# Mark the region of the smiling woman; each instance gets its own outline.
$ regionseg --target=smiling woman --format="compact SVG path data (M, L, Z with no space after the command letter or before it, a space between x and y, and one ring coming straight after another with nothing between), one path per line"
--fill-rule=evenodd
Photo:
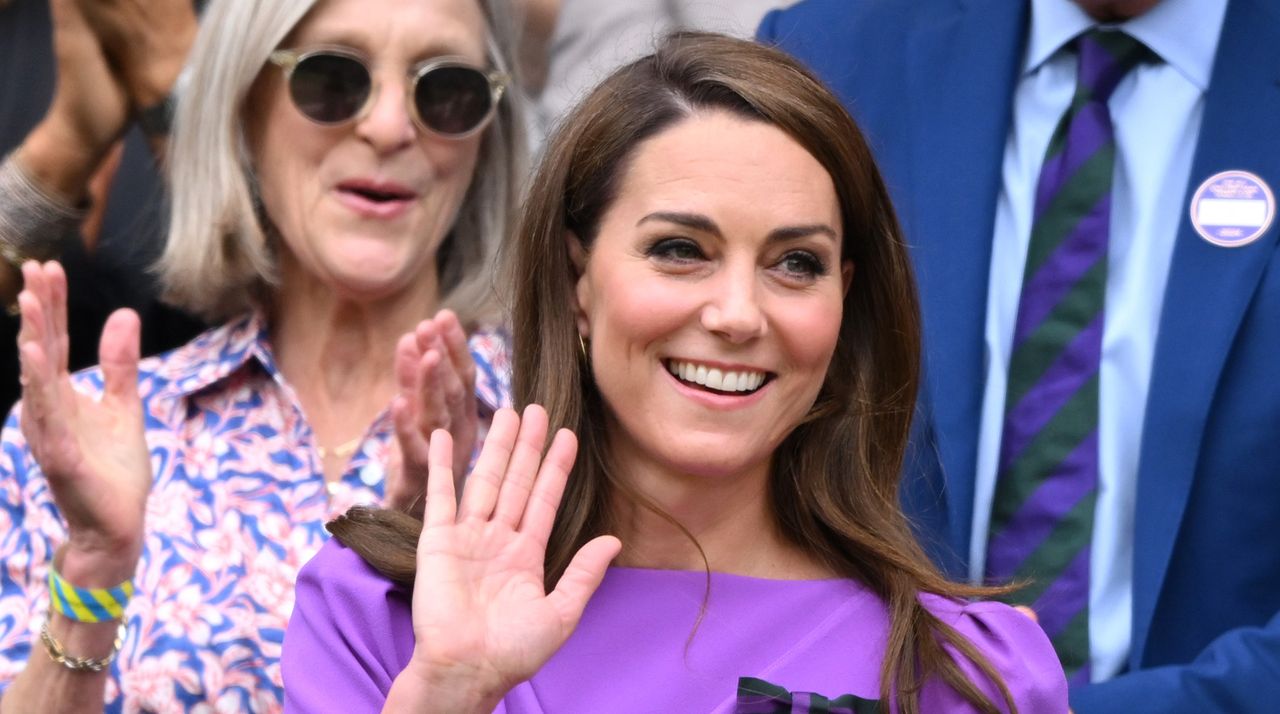
M769 48L714 35L680 34L606 80L564 121L545 153L516 233L513 255L516 396L525 411L500 410L459 502L454 497L450 435L437 430L430 442L427 510L421 523L402 514L356 509L329 526L335 537L302 572L283 659L288 705L293 711L534 712L1066 712L1066 682L1047 639L1034 622L1004 605L969 600L995 591L949 583L927 562L897 502L897 489L918 378L918 313L906 249L880 176L859 130L832 95L792 60Z
M392 438L444 427L458 439L456 472L464 473L474 444L496 409L510 402L506 338L492 294L492 261L505 235L523 165L516 96L508 96L508 12L498 0L213 0L208 6L187 68L190 89L180 97L168 157L172 193L170 231L159 271L169 299L222 325L170 354L139 360L137 315L115 313L102 333L100 369L67 375L66 278L58 264L26 264L21 298L24 401L5 424L0 472L0 709L6 712L116 711L277 711L281 708L280 641L292 607L294 575L325 540L323 522L358 502L421 511L425 478Z
M602 217L588 253L575 249L580 277L577 281L578 331L589 344L596 386L606 403L629 405L610 412L620 427L610 431L610 452L631 454L629 472L644 493L677 479L677 474L720 477L716 486L727 498L760 501L773 451L804 418L822 386L838 336L844 299L854 265L842 256L840 212L830 174L804 148L776 127L712 107L674 125L637 146L618 185L618 196ZM776 553L755 561L760 564L794 560L793 553ZM639 468L641 460L658 460L651 467Z

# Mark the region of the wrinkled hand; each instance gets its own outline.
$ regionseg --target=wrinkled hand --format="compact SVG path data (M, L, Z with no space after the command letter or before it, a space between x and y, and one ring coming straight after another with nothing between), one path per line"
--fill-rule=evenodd
M137 385L140 324L137 314L126 309L113 312L104 327L98 352L105 386L100 399L80 393L71 382L67 364L66 281L62 267L54 261L43 265L33 261L23 265L24 289L19 296L21 327L18 340L23 384L21 426L32 453L44 473L56 503L68 525L68 558L89 559L100 567L87 569L101 573L112 586L125 579L107 571L118 570L126 577L133 571L142 545L145 507L152 476L148 449L144 437L142 408Z
M140 109L155 105L168 94L179 74L196 34L197 23L192 0L72 0L88 20L121 73L124 83L135 106Z
M476 368L471 357L466 335L454 312L443 310L432 319L422 321L413 332L404 334L397 345L394 367L399 391L391 406L397 437L390 459L386 489L388 506L420 514L427 481L428 463L428 435L438 428L449 431L458 447L454 451L453 472L459 483L466 474L478 430L478 406L475 396Z
M576 437L561 429L542 458L548 425L546 412L535 404L526 409L523 420L508 408L498 411L459 504L454 493L452 439L443 429L432 433L424 526L417 547L417 569L412 608L416 644L410 663L394 683L386 710L430 704L434 711L489 711L511 687L533 675L569 637L621 545L613 536L599 536L581 548L551 593L545 592L543 563L549 535L576 451Z

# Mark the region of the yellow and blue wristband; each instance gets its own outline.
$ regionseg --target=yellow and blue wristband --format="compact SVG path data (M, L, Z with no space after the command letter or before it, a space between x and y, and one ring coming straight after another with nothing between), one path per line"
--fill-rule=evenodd
M48 586L53 609L72 620L89 623L110 621L122 618L127 604L134 592L132 579L112 588L78 588L66 581L52 566L48 572Z

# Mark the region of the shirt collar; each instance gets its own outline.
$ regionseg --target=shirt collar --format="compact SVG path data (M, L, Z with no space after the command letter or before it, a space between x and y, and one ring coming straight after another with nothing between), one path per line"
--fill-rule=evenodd
M270 344L267 322L262 313L256 311L203 334L159 361L156 374L167 382L166 395L173 397L189 397L226 379L251 362L256 362L265 373L280 384L285 384ZM468 343L477 369L476 396L481 405L490 412L511 405L510 336L503 327L484 326L468 337Z
M254 312L206 332L160 361L157 374L167 380L169 393L174 396L189 396L225 379L251 361L257 362L267 374L278 379L278 371L270 345L266 322L260 313Z
M1142 42L1203 92L1208 88L1214 59L1225 15L1227 0L1164 0L1147 12L1118 26ZM1031 29L1023 74L1032 74L1075 37L1098 24L1071 0L1031 0Z

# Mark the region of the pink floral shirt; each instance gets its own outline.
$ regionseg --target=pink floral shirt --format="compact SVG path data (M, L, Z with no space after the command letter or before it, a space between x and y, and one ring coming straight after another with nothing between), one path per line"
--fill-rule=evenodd
M380 503L394 426L385 412L373 422L339 482L326 487L313 437L295 395L278 371L261 318L248 316L206 333L171 353L142 361L140 372L146 431L155 478L148 502L145 546L134 578L137 592L126 610L128 633L106 690L106 712L276 712L282 710L281 644L294 602L294 582L299 569L327 539L324 523L357 503ZM47 612L46 572L56 547L66 539L65 526L18 427L20 404L4 424L0 453L0 694L33 656L44 656L35 638ZM510 365L505 334L484 330L470 337L483 430L495 408L510 405ZM82 389L101 391L101 373L92 369L75 377Z

